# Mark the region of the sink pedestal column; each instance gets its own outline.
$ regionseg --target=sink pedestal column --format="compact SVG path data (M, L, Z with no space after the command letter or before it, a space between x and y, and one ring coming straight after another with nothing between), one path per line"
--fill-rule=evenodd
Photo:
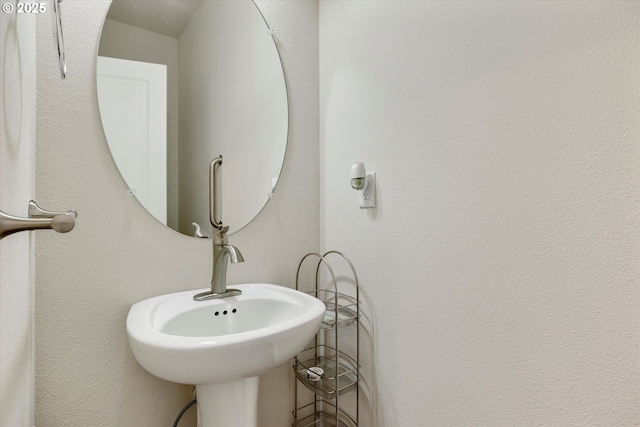
M252 377L229 383L197 385L196 390L198 417L198 427L257 427L257 411L258 387L259 377Z

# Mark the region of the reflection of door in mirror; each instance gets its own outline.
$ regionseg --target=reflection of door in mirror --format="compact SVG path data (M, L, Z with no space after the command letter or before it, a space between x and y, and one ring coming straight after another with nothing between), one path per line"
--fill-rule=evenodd
M104 130L112 154L119 166L120 172L132 191L144 207L163 224L167 224L166 170L167 152L166 148L167 72L165 65L103 57L98 57L97 87L101 94L99 101Z

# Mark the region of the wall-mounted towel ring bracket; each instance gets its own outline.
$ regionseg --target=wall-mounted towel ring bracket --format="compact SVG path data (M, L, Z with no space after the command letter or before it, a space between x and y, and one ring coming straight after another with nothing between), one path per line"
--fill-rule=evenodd
M73 210L65 212L54 212L45 210L39 207L34 200L29 201L28 218L22 218L10 215L0 211L0 240L6 236L17 232L38 229L52 229L58 232L63 233L69 232L74 228L77 215L77 211Z

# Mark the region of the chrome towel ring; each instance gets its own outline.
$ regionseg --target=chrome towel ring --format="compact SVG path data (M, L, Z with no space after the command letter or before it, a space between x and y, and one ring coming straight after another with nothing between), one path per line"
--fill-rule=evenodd
M53 25L54 39L56 43L59 61L59 65L61 74L61 78L66 79L67 74L66 59L65 52L63 31L61 11L60 4L63 0L52 0L54 13L52 15L54 20Z

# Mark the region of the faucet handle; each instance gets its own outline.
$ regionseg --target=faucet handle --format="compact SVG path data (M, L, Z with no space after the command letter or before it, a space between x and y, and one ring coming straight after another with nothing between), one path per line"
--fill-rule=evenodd
M207 234L203 232L200 226L196 222L192 222L192 224L195 228L194 237L208 239L209 237Z

